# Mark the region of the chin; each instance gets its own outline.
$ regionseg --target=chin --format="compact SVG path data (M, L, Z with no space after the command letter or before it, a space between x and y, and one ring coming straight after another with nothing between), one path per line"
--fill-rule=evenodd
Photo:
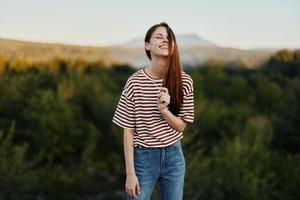
M168 50L164 51L158 51L154 53L155 56L160 57L167 57L169 54Z
M169 54L168 50L167 52L163 52L159 54L159 56L163 56L167 57Z
M167 58L168 56L168 54L161 54L157 56L159 57L163 57Z

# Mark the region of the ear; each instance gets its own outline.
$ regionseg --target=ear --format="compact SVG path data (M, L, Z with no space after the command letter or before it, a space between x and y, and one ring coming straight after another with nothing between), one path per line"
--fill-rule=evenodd
M149 42L145 42L144 46L146 50L150 50L150 43Z

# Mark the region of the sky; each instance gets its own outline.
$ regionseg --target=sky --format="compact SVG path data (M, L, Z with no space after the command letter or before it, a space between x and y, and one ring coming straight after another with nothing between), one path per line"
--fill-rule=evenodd
M123 43L133 39L143 37L150 26L163 21L167 22L176 34L196 34L200 37L224 47L231 47L244 49L259 48L300 48L300 0L29 0L28 0L0 0L0 37L34 41L96 46L103 46Z

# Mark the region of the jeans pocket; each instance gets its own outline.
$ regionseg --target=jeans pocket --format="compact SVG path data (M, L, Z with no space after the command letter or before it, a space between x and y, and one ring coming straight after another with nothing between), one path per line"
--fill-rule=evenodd
M142 155L147 154L148 150L148 148L142 147L137 147L135 148L134 149L134 154L137 155Z
M177 149L181 148L181 142L182 141L178 140L173 144L172 143L171 147Z

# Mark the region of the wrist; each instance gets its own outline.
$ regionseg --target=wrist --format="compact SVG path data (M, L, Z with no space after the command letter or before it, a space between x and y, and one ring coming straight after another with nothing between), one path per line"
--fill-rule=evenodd
M162 113L160 114L165 114L169 111L167 106L166 108L165 108L160 111Z
M128 171L130 172L126 172L126 176L136 176L135 172L133 171Z

